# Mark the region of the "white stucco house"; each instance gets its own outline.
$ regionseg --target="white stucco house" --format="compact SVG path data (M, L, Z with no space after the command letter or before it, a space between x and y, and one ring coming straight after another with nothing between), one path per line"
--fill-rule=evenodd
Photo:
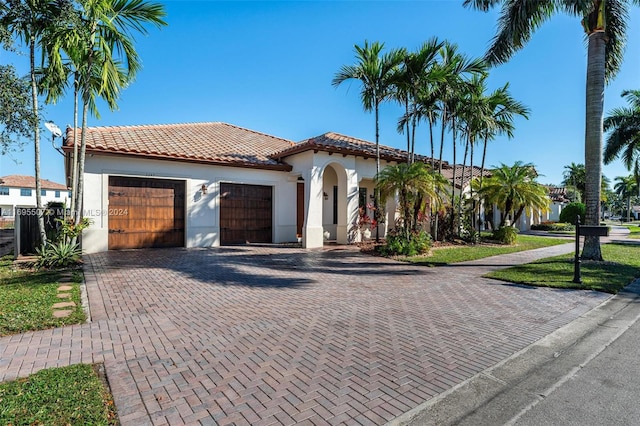
M375 167L375 144L335 133L327 133L298 143L225 123L215 122L185 124L87 128L87 152L84 176L85 184L83 214L94 222L83 234L83 250L88 253L114 249L175 246L182 247L204 247L247 243L280 243L301 241L305 248L321 247L327 238L338 243L350 243L361 239L357 226L360 206L371 214L367 207L373 197ZM407 152L380 146L381 167L406 161ZM63 146L68 180L74 141L72 129L67 129ZM396 207L392 202L387 204L380 236L384 235L389 224L393 224ZM417 156L418 161L431 161L428 157Z
M18 175L0 176L0 221L5 222L13 222L15 217L15 211L16 207L36 207L36 191L35 178L32 176ZM68 189L65 185L50 181L45 179L41 179L41 195L43 207L50 202L58 202L68 204L70 197Z

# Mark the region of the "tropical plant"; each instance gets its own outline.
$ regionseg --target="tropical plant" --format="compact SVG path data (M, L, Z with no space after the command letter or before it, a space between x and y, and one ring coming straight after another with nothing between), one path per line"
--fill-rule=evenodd
M40 149L40 131L39 127L40 115L38 100L38 83L36 75L36 53L48 36L48 30L63 18L60 6L68 2L63 1L55 2L45 0L1 0L0 5L0 25L5 43L8 34L27 46L29 53L29 80L31 91L31 100L30 111L32 116L28 122L32 125L31 131L34 141L34 163L36 202L38 217L38 226L41 240L46 243L46 234L43 215L43 207L41 194Z
M46 73L49 83L47 89L52 100L60 92L59 85L65 84L67 75L71 72L74 77L74 87L82 102L82 127L78 156L73 158L77 179L73 192L73 202L74 212L81 213L84 188L84 167L86 152L86 138L87 120L89 111L98 117L95 101L100 96L113 110L120 93L134 78L141 66L139 57L133 43L132 33L147 34L146 26L150 24L159 27L167 25L163 18L166 14L163 5L142 0L82 0L77 3L79 7L75 11L73 29L56 33L57 37L48 48L49 68ZM76 214L76 224L82 220L81 214ZM77 137L72 142L77 145ZM67 58L67 66L63 58Z
M400 229L399 234L409 240L412 231L417 230L421 221L425 214L426 201L429 200L437 206L441 201L439 194L446 184L446 180L422 161L411 164L402 163L395 165L388 166L376 176L376 188L379 193L383 204L390 197L398 196L399 218L397 225Z
M604 130L609 132L604 151L604 161L606 165L618 158L622 159L623 163L628 170L633 172L637 180L640 179L640 90L627 90L622 92L622 97L626 99L629 105L628 107L621 107L613 109L604 120Z
M630 221L631 215L631 196L638 195L639 187L638 182L635 175L630 175L625 177L616 177L615 180L614 190L618 196L626 200L626 205L627 221Z
M573 189L574 199L571 201L583 201L586 187L586 173L584 164L577 164L573 162L569 165L565 165L564 168L562 185ZM575 199L576 192L579 196L579 200Z
M331 84L336 87L348 80L359 80L362 86L360 96L365 111L374 111L375 115L376 174L380 173L379 124L379 110L380 104L392 95L392 88L398 74L398 70L404 56L403 51L397 49L383 55L384 43L374 42L370 44L365 39L364 46L355 45L356 65L344 65L335 75ZM377 211L379 203L379 196L375 192L373 201ZM379 241L379 227L376 225L376 241ZM379 217L374 218L379 222Z
M586 211L586 225L599 225L600 193L601 188L604 93L605 83L613 78L621 67L626 39L626 29L628 18L628 11L632 2L638 4L638 0L592 0L586 1L564 0L531 1L525 0L465 0L463 4L485 12L501 4L501 12L498 24L498 30L485 57L491 65L506 63L515 52L522 48L541 24L557 14L564 13L581 18L581 23L587 38L587 51L585 159L586 179L585 191ZM602 260L599 237L585 237L582 257L591 260Z
M414 256L423 254L428 252L431 246L431 238L429 234L423 230L416 230L411 232L408 237L392 229L386 237L385 245L381 246L379 249L382 254L388 256L395 256L399 255L406 256Z
M509 219L513 225L517 222L526 209L532 208L544 211L548 211L550 201L547 188L536 181L537 174L532 163L524 164L519 161L510 166L502 164L492 170L492 176L484 180L483 188L478 190L479 196L488 204L496 204L501 211L501 219L499 227L504 227Z
M38 257L34 266L39 269L46 268L62 268L72 266L78 264L80 260L82 252L78 244L62 240L55 242L49 242L36 249Z

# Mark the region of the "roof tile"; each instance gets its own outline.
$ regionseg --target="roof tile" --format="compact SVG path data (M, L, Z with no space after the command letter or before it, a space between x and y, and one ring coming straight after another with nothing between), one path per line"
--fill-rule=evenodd
M35 181L35 177L31 176L19 175L7 175L9 176L0 177L0 186L8 187L23 188L29 188L36 189ZM63 190L67 190L66 186L61 184L44 179L41 179L41 185L42 189Z

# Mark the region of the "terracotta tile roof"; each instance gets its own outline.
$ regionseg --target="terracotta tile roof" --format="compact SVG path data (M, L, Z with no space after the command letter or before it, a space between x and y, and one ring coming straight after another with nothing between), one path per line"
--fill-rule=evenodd
M456 174L455 185L457 188L464 187L468 185L472 178L478 177L481 175L482 169L479 167L475 166L472 168L467 165L464 169L464 178L463 175L463 166L458 164L456 167ZM448 165L442 169L442 175L451 182L453 182L453 165ZM485 177L491 177L491 170L485 169L482 175Z
M0 177L0 186L8 187L21 188L29 188L36 189L35 181L35 177L31 176L17 175L10 175L8 176ZM44 179L41 179L41 185L42 189L61 190L67 190L66 186L61 184Z
M333 132L329 132L322 135L302 141L296 145L283 150L272 155L273 158L281 159L294 154L310 150L361 156L367 158L376 158L376 147L375 143L347 136ZM380 158L384 160L403 162L407 160L408 152L382 145L380 145ZM432 158L420 155L415 155L415 159L418 161L430 162Z
M549 196L552 201L561 202L568 202L569 200L566 187L562 187L548 186Z
M136 155L149 158L168 159L203 163L282 170L290 170L290 166L271 157L270 154L289 148L295 144L290 141L221 122L158 125L94 127L87 128L87 152ZM63 149L68 152L73 148L73 130L67 127L66 139ZM82 132L78 130L78 140Z

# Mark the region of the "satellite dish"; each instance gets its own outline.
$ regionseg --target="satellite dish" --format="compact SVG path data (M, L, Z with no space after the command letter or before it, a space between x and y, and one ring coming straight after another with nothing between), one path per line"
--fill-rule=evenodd
M54 138L59 137L63 134L60 128L52 121L48 121L44 123L45 127L51 132Z

